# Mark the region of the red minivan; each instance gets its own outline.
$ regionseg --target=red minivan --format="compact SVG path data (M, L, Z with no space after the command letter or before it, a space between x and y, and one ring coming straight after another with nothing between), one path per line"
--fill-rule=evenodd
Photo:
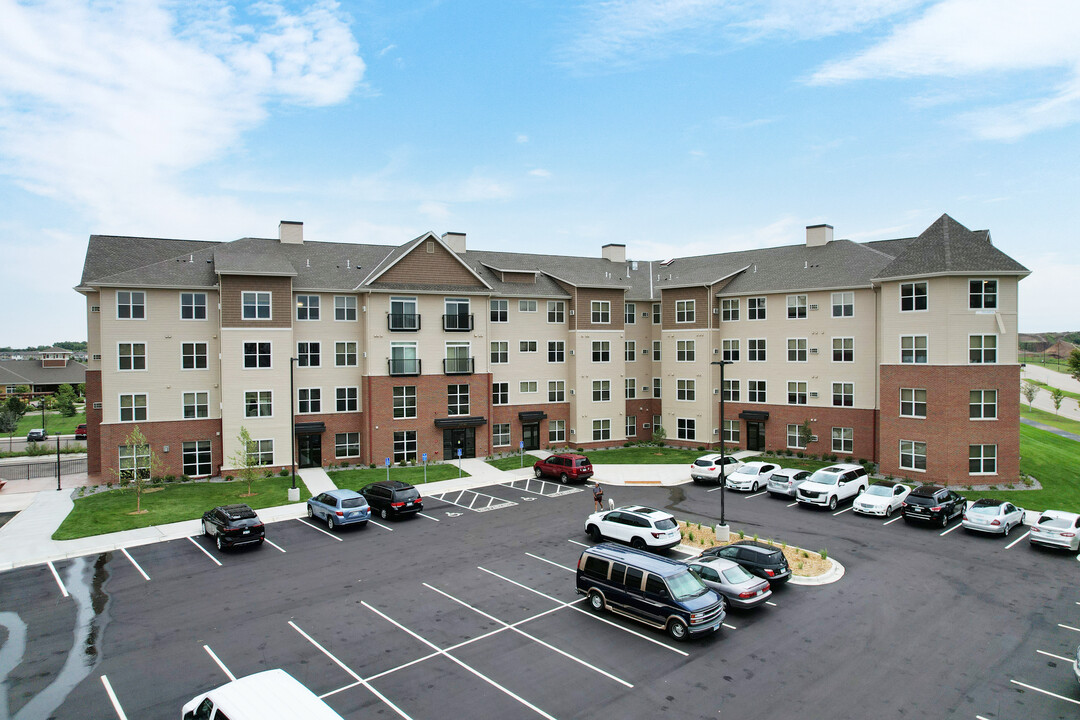
M564 484L572 480L577 481L583 481L593 476L593 469L590 461L586 456L577 454L565 453L561 454L554 454L543 460L538 460L534 465L534 471L537 478L545 476L556 477Z

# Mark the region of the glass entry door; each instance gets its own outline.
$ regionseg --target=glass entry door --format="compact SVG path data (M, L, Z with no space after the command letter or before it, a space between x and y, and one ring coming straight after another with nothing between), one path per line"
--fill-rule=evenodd
M456 459L458 456L457 449L462 448L462 458L475 458L475 428L469 427L467 428L446 428L443 432L443 457L448 461Z
M761 451L765 450L765 427L763 422L757 422L747 421L747 450Z
M303 434L297 436L298 456L298 466L302 468L321 466L321 434Z
M540 447L539 423L528 423L522 425L523 435L524 450L538 450Z

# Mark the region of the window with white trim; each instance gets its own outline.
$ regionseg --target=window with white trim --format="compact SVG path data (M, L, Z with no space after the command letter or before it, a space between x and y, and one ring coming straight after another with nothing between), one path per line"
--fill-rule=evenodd
M636 416L632 415L626 416L625 435L628 438L637 436L637 427Z
M997 309L997 280L983 280L973 279L969 281L969 309Z
M607 402L611 400L610 389L610 380L592 380L592 398L593 402Z
M740 300L737 298L721 299L721 316L723 322L739 321L740 317Z
M748 362L766 362L766 339L748 339Z
M505 405L509 404L509 382L497 382L493 383L492 396L492 405Z
M146 369L146 343L119 343L118 348L118 370L123 371L138 371Z
M296 319L299 321L316 321L320 319L320 296L316 295L296 295Z
M838 337L832 339L832 358L833 362L843 362L847 363L854 362L854 337Z
M696 340L678 340L676 343L676 362L694 362L696 359Z
M144 319L146 315L145 310L145 293L141 291L117 291L116 295L117 301L117 319Z
M413 430L394 431L394 452L393 461L396 463L416 461L417 457L417 432Z
M652 345L652 349L653 361L657 362L661 361L662 355L662 345L661 341L653 341Z
M803 405L807 404L807 382L799 381L790 381L786 384L788 389L787 396L787 400L788 404L797 405Z
M661 309L661 303L652 303L652 324L661 324L662 320Z
M993 364L997 362L997 335L969 335L969 362L972 364Z
M148 416L147 403L147 394L121 394L119 397L119 420L122 422L133 422L146 421Z
M565 323L565 305L564 301L547 301L547 323L558 324Z
M452 416L465 415L469 414L469 384L451 384L447 386L448 406L448 414Z
M192 342L188 343L182 343L182 369L188 370L195 369L206 369L208 361L207 356L207 343L203 342Z
M636 399L636 379L632 378L625 378L625 399L629 400Z
M549 442L555 443L565 441L565 420L549 420Z
M854 292L835 292L831 294L832 317L837 318L852 317L854 313Z
M121 481L128 482L138 479L146 480L150 478L151 466L151 453L149 443L140 445L119 445L118 450L118 467Z
M537 301L534 299L521 299L519 302L519 312L528 313L533 313L537 312Z
M321 413L321 388L300 388L298 391L298 413L303 414Z
M271 293L267 291L244 291L242 294L242 315L243 319L252 320L267 320L272 319L271 310Z
M357 366L358 358L358 343L354 341L339 341L335 343L335 366L340 367L353 367Z
M804 294L788 295L786 300L787 308L787 315L788 319L804 319L807 317L808 301L808 296Z
M740 443L741 432L739 420L724 419L722 433L722 442L727 443L736 444Z
M548 381L548 394L549 402L565 402L565 381L557 380L553 381Z
M766 297L747 298L748 320L766 320Z
M926 364L928 361L928 337L925 335L905 335L900 337L901 357L901 363L906 364Z
M320 346L320 342L299 342L297 346L298 364L299 367L319 367L321 363Z
M605 363L610 362L610 341L592 341L592 362L597 363Z
M696 319L696 300L676 300L676 323L693 323Z
M492 443L494 447L504 447L511 445L511 436L510 423L496 423L492 425Z
M748 380L748 402L766 403L766 380Z
M636 324L636 304L634 303L628 302L624 304L624 324Z
M734 379L726 379L723 381L722 394L723 401L740 402L740 380Z
M901 469L925 471L926 467L926 442L906 440L899 440L899 466Z
M978 475L997 474L997 469L996 461L997 457L997 446L994 444L974 444L969 446L969 475Z
M900 417L925 418L927 410L927 390L914 388L900 388Z
M272 417L272 390L245 391L245 417Z
M357 432L349 432L345 433L335 433L335 456L338 458L355 457L359 457L360 453L360 434Z
M537 353L537 340L523 340L519 342L519 353Z
M548 341L548 363L565 363L565 341Z
M182 395L182 410L184 419L197 419L209 417L208 408L208 392L193 391L195 392L184 392Z
M997 419L997 390L971 390L969 393L969 418L986 420L989 419Z
M270 368L272 360L271 342L243 342L243 367L249 369Z
M909 282L900 284L900 308L901 312L907 312L924 311L928 309L928 283L924 281L922 282Z
M654 377L652 385L653 397L658 399L661 398L661 394L662 386L660 377Z
M355 296L335 296L334 300L335 304L335 321L356 321L357 317L357 305Z
M832 382L832 405L839 407L853 407L854 390L853 390L854 384L850 382Z
M180 318L183 320L203 320L207 319L207 297L206 293L183 292L180 295Z
M692 379L676 379L677 394L676 399L680 401L696 401L696 380Z
M420 316L418 309L417 297L393 296L390 299L390 307L388 323L390 331L415 331L420 329Z
M610 301L594 301L590 302L591 314L591 322L595 324L610 324Z
M739 339L724 339L722 342L722 360L730 362L738 362L740 358L740 343Z
M392 391L393 413L393 419L411 419L417 417L417 390L416 386L393 386Z
M789 338L787 341L787 362L806 362L808 358L808 340L805 338Z
M787 448L805 449L806 445L803 438L800 424L788 424L786 427L786 443Z
M624 358L625 362L636 362L636 341L625 341L625 347Z
M247 457L247 461L251 464L259 466L272 465L274 462L273 439L257 439L250 441L246 453Z
M186 441L182 443L182 458L183 474L192 477L203 477L212 475L212 454L211 441L207 440L200 441Z
M494 341L490 343L490 360L491 364L503 364L508 363L508 341Z
M696 440L696 420L692 418L677 418L677 439L682 440Z
M358 399L359 393L359 388L355 386L348 386L344 387L339 387L335 388L336 412L357 412L359 407Z
M490 321L494 323L504 323L508 322L508 300L504 299L492 299L490 302Z
M532 394L538 392L538 381L533 380L531 381L519 381L519 392L523 394Z
M853 428L847 427L832 427L832 452L843 453L853 453Z
M592 441L605 441L611 439L611 423L610 419L594 419L592 422Z

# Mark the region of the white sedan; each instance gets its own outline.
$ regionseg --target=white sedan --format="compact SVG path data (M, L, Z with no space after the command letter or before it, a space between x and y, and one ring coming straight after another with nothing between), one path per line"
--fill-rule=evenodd
M726 486L731 489L755 492L760 488L765 487L773 471L779 469L779 465L758 461L754 461L745 464L726 478Z
M1080 514L1063 511L1045 510L1030 530L1029 543L1054 547L1065 548L1073 552L1080 550Z
M1024 509L1016 506L1010 502L984 498L976 501L964 512L962 519L962 525L966 530L997 534L1007 536L1013 528L1022 525L1024 520Z
M885 481L878 481L871 485L864 491L857 496L853 504L853 511L862 514L889 517L902 506L903 502L911 491L911 487L903 484Z

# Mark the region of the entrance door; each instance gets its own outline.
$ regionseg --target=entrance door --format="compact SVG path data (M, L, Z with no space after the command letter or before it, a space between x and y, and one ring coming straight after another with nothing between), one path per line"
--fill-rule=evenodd
M458 457L457 449L462 448L462 458L475 458L475 428L469 427L467 428L450 428L444 429L443 448L443 457L447 460L452 460Z
M747 421L747 450L763 451L765 448L765 428L763 422L757 422Z
M539 423L531 423L522 425L523 434L524 451L534 450L538 450L540 446Z
M297 436L298 456L298 464L301 468L321 466L321 434L303 434Z

